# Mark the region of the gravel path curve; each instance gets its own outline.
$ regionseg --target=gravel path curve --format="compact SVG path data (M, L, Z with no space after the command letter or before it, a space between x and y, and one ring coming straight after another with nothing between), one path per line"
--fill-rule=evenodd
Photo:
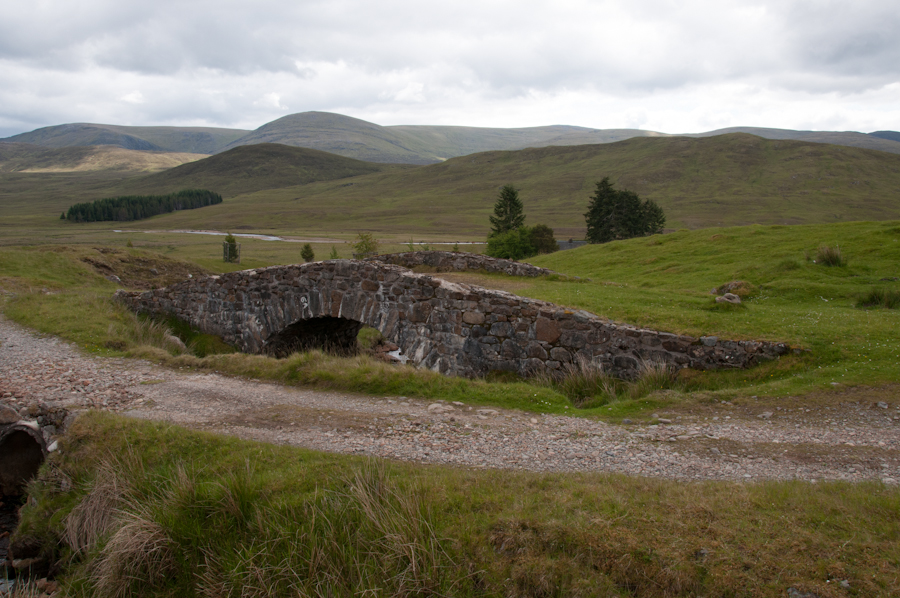
M97 408L261 441L409 461L536 471L601 471L680 479L730 479L881 480L889 485L900 482L900 401L869 403L851 390L847 401L828 407L795 407L769 411L725 403L697 415L684 412L660 413L661 423L612 424L576 417L539 415L451 403L303 389L209 373L181 372L138 360L102 358L87 355L58 338L39 335L0 317L0 401L27 415L40 403L75 410Z

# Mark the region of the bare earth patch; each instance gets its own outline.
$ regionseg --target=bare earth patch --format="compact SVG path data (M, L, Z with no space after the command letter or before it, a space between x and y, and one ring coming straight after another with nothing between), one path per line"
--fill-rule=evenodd
M138 360L101 358L85 355L56 337L42 337L0 317L0 400L25 414L38 401L75 410L98 408L244 438L329 451L427 463L537 471L601 471L679 479L731 479L880 480L895 485L900 476L900 385L881 388L842 388L815 396L673 408L658 415L671 423L616 425L585 418L534 414L394 396L369 396L305 389L205 373L171 370Z

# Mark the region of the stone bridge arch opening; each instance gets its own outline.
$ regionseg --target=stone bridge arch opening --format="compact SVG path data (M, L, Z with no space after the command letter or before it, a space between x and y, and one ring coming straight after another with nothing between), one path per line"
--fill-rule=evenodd
M297 351L313 349L319 349L345 355L355 354L358 350L357 337L365 324L359 321L342 317L326 316L321 316L301 320L289 325L266 339L265 344L267 353L276 357L285 357Z

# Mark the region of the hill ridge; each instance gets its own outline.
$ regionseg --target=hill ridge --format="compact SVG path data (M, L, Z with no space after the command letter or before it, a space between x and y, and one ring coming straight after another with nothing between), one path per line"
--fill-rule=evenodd
M868 134L851 131L813 131L739 126L698 133L671 134L640 129L595 129L570 125L552 125L535 127L501 128L445 125L380 125L354 117L323 111L309 111L287 115L267 123L252 131L207 127L145 127L76 123L46 127L4 139L0 141L34 143L51 147L94 145L110 145L146 151L176 151L213 154L244 145L271 143L310 148L364 161L384 163L431 164L455 157L486 151L523 149L530 147L608 143L639 137L708 137L739 132L775 140L795 140L858 147L900 154L900 132L878 131Z

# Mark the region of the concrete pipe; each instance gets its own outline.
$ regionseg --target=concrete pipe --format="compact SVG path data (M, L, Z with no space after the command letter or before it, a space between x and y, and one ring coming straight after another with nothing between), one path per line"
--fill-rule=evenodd
M19 421L15 423L0 426L0 495L7 496L19 495L23 493L25 485L36 475L47 454L47 445L39 426L32 422Z

